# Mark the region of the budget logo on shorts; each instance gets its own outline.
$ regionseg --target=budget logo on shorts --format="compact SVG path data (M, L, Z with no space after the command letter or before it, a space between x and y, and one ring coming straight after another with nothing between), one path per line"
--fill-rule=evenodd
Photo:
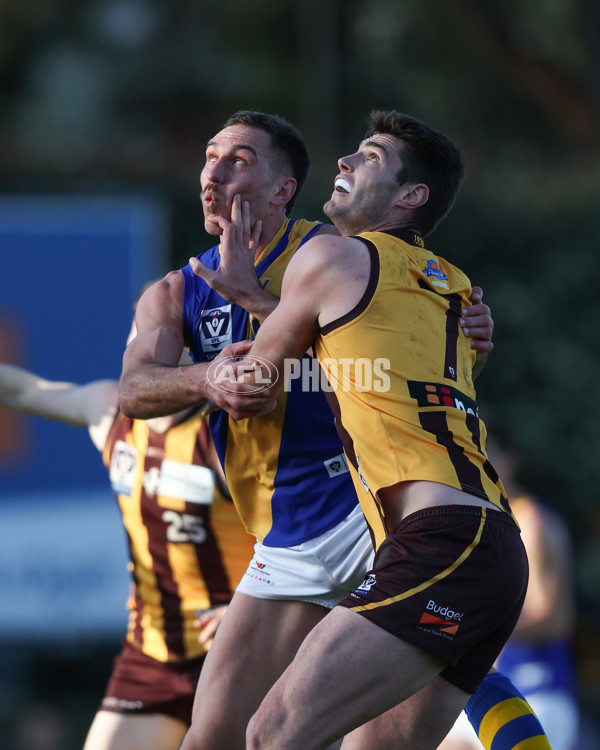
M363 582L353 593L354 596L365 598L369 592L372 587L376 583L376 579L375 575L367 575Z
M418 629L434 635L451 639L456 635L459 625L464 613L457 612L446 606L437 605L435 601L430 599L419 621Z
M267 359L259 357L230 356L213 360L207 371L207 379L218 391L239 394L254 394L267 390L276 384L279 379L279 372L276 366ZM246 387L238 388L240 383Z

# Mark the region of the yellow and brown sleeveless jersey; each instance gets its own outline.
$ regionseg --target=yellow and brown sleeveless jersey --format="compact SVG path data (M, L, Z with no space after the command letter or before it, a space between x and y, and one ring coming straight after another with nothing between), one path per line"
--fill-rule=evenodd
M211 468L216 460L206 421L198 412L162 434L152 432L144 420L131 420L118 411L103 452L103 460L109 471L112 486L117 496L128 539L133 583L128 607L130 611L127 640L147 655L160 661L176 661L201 655L205 651L198 642L198 630L192 625L197 612L229 601L252 556L254 539L246 533L224 486L219 487Z
M316 352L333 388L330 396L361 504L378 546L386 534L376 496L380 489L403 481L426 480L448 485L488 500L510 513L502 485L485 452L485 428L479 419L472 373L476 353L458 327L462 304L469 304L471 284L460 270L423 248L420 236L398 229L392 233L373 232L359 235L371 255L371 275L367 290L355 310L323 327L316 342Z

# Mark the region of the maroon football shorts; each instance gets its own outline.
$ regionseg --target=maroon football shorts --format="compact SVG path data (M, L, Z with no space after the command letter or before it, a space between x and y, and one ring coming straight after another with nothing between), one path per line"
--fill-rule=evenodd
M512 631L520 614L528 583L528 562L518 527L506 513L492 509L457 505L425 509L407 516L381 545L374 559L373 568L359 587L343 599L339 605L357 612L373 623L401 639L437 655L448 664L440 674L451 683L472 694L488 672Z
M189 726L191 722L193 701L200 673L205 656L178 662L162 662L146 655L139 651L126 641L122 651L115 659L111 675L101 707L102 710L134 714L160 713L179 719Z

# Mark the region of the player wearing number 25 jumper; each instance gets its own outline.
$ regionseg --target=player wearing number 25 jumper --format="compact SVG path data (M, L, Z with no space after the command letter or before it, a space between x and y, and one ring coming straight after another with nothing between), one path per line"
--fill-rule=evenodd
M0 363L0 405L78 426L86 426L106 466L118 503L127 539L132 583L128 602L129 622L122 650L115 659L106 691L86 738L85 750L177 750L190 723L196 686L214 632L253 551L253 540L244 530L220 473L206 418L196 409L148 421L127 418L118 408L117 381L99 380L82 385L49 381L12 364Z

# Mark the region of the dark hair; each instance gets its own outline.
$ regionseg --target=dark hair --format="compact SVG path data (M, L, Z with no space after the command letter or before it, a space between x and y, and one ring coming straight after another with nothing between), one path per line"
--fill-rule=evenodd
M279 164L274 160L273 168L281 170L291 169L297 184L296 191L286 206L286 215L289 213L307 177L310 164L308 153L302 138L298 130L288 122L280 116L248 110L240 110L229 117L222 127L228 127L240 124L260 129L270 134L272 147L280 158Z
M413 217L417 222L415 228L424 236L432 231L450 210L460 187L465 171L465 161L460 149L445 135L431 128L416 118L393 110L389 111L372 111L369 118L370 130L366 133L365 138L370 138L376 133L390 134L403 142L399 151L403 166L396 177L400 185L409 182L422 182L429 187L429 199L425 204L415 209Z

